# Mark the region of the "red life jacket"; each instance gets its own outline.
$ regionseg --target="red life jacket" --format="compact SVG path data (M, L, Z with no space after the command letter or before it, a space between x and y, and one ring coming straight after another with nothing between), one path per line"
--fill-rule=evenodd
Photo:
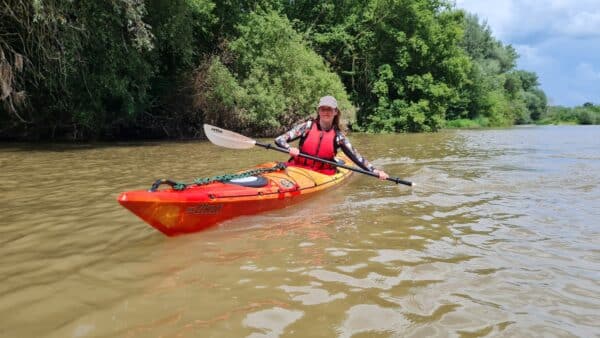
M334 161L335 151L335 144L336 132L333 127L327 131L320 130L318 126L318 121L313 121L311 128L300 146L300 152L303 153L331 161ZM335 167L325 163L316 161L299 156L294 158L293 163L298 166L307 167L330 175L335 173Z

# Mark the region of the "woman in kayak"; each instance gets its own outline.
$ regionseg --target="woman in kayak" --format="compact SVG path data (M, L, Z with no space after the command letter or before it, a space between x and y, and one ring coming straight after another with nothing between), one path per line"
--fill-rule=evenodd
M335 174L335 168L329 164L315 161L299 156L300 152L328 160L334 162L334 157L340 148L351 160L364 170L370 171L379 176L383 181L389 177L384 171L375 168L354 149L348 139L341 130L339 123L341 113L338 108L336 99L331 96L325 96L320 99L318 106L318 115L316 119L311 119L295 126L290 130L275 139L275 143L282 148L289 150L289 154L293 157L290 161L295 165L306 167L328 174ZM299 148L292 147L287 143L300 138Z

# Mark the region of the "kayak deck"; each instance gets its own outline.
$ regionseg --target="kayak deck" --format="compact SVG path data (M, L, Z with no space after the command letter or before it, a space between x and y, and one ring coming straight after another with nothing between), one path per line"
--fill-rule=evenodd
M205 185L192 185L182 190L168 189L153 191L141 190L124 192L119 195L118 202L146 222L167 236L171 236L200 231L225 220L244 215L250 215L270 210L282 208L302 201L318 192L323 191L338 185L351 176L352 171L339 167L334 175L326 175L306 168L289 165L286 169L266 173L259 175L266 179L261 187L250 187L232 183L213 182ZM269 162L252 168L270 168L276 165L276 162Z

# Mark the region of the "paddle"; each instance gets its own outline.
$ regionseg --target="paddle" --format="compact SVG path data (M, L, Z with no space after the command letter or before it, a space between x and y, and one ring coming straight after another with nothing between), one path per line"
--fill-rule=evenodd
M206 135L211 142L216 145L228 148L237 149L248 149L253 147L256 145L268 149L279 151L283 153L289 153L288 150L275 146L276 145L262 143L231 131L219 128L205 123L203 127ZM349 170L374 177L379 177L377 174L354 167L347 166L342 164L305 154L301 153L299 156ZM386 179L399 184L403 184L409 186L414 186L413 182L408 181L398 178L390 177Z

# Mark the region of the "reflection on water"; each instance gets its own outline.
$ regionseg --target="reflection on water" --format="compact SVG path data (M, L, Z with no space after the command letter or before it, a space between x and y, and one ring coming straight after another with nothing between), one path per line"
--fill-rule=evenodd
M351 135L354 142L365 155L388 172L418 182L414 190L358 175L348 183L305 203L274 212L234 219L204 232L173 238L165 237L119 206L115 197L121 191L148 187L156 178L167 177L183 181L239 169L285 156L259 149L242 151L219 149L205 142L67 146L3 145L0 149L0 280L0 336L106 337L121 336L246 337L457 336L472 337L501 334L508 336L597 336L600 332L600 233L597 221L600 217L600 129L596 127L527 127L502 130L460 131L413 135Z

